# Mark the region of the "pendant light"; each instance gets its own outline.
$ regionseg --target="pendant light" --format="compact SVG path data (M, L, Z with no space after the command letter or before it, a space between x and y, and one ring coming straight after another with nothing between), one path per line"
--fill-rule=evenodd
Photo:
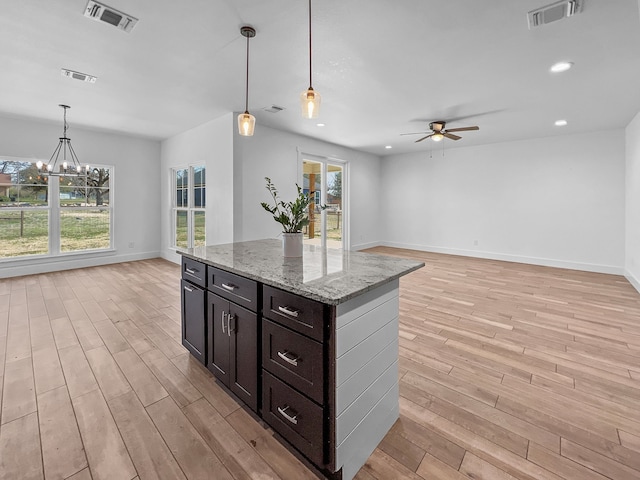
M255 117L248 112L248 92L249 70L249 39L255 37L256 33L255 29L249 26L242 26L240 32L247 40L246 67L246 79L245 102L245 112L238 115L238 128L240 136L252 136L254 132L255 122Z
M59 137L59 142L50 159L48 164L45 164L41 161L37 161L36 166L41 174L52 176L86 176L90 169L89 165L82 166L79 161L77 156L71 144L71 139L67 137L68 123L67 124L66 114L70 106L61 104L59 106L64 109L63 120L63 137ZM62 152L62 158L59 157ZM59 164L59 160L62 160Z
M301 93L300 98L302 112L302 116L309 119L318 117L321 100L321 97L319 93L313 89L312 84L312 42L311 19L312 18L311 11L311 0L309 0L309 88Z

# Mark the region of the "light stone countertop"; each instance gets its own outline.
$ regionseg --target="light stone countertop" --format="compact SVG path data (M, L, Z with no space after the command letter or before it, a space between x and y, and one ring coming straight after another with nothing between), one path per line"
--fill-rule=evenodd
M382 255L336 249L325 249L311 245L304 245L303 258L284 258L282 252L282 241L277 239L259 240L218 245L197 247L190 249L179 249L178 253L184 256L268 285L331 305L339 304L418 269L425 265L421 262Z

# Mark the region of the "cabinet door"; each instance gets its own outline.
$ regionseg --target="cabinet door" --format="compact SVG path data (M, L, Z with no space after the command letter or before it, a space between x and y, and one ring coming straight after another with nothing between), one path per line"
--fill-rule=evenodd
M231 303L231 311L230 326L231 330L230 363L231 372L230 389L253 410L257 412L258 404L258 340L257 335L258 327L256 314L242 307Z
M230 338L228 330L229 314L230 302L210 292L208 292L207 302L208 312L208 360L207 367L214 375L226 385L229 386L230 361Z
M184 280L181 280L181 301L182 331L182 343L191 353L195 357L204 364L206 361L206 339L205 296L204 290Z

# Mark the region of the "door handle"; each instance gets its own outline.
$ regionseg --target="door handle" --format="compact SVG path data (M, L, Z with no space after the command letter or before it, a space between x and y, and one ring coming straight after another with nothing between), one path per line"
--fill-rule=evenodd
M225 289L232 292L238 287L236 285L223 283L220 285Z
M188 273L193 275L196 274L197 270L188 268L187 268L184 270Z
M285 314L293 317L296 318L298 317L299 311L294 309L295 310L293 310L286 306L279 306L278 309L281 312Z
M193 291L194 290L186 286L184 286L184 289L189 292L192 293Z
M292 365L297 367L299 358L290 352L289 352L285 350L284 352L278 351L277 354L279 357L288 363Z
M295 425L297 425L298 422L297 417L297 413L296 413L292 416L287 413L287 409L288 410L294 411L287 405L284 406L286 407L277 407L277 409L278 413L286 419L286 420Z
M231 336L231 332L235 330L236 326L235 321L235 315L230 313L227 316L227 332L229 337ZM231 322L233 319L233 327L231 327Z
M222 311L221 320L222 333L225 334L225 318L226 316L225 311Z

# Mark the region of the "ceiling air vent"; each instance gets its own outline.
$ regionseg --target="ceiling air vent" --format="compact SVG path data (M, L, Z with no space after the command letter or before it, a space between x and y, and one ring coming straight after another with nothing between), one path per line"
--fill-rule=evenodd
M275 105L270 105L272 106L264 107L263 110L270 113L277 113L282 111L286 108Z
M114 26L128 33L132 30L139 19L119 11L113 8L92 0L89 0L87 6L86 6L84 15L95 20L104 22Z
M71 70L62 68L61 75L70 78L90 83L94 83L97 81L97 77L90 75Z
M579 13L583 11L584 0L563 0L534 10L527 13L529 29L530 29L554 22Z

